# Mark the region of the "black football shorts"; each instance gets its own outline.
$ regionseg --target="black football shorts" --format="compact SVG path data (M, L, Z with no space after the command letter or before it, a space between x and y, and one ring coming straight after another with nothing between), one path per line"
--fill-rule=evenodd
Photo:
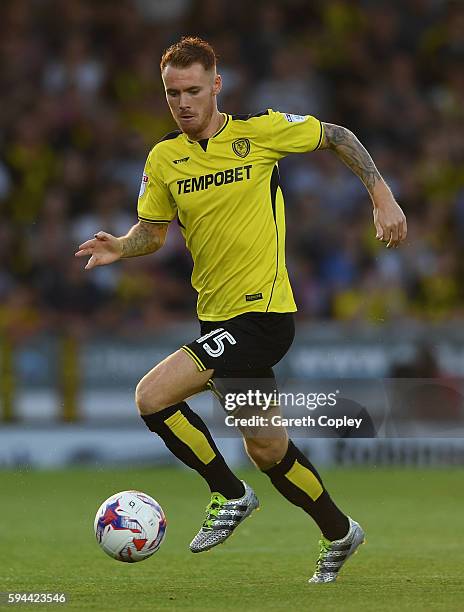
M295 333L293 313L267 313L249 312L225 321L217 322L200 321L201 329L201 336L192 342L181 347L195 363L200 371L214 368L214 373L208 386L219 398L229 391L246 393L249 388L258 388L263 392L270 392L278 389L272 367L282 359L289 349L293 341Z
M199 370L214 369L214 377L239 377L245 375L250 377L256 374L270 369L280 361L289 349L293 341L295 332L293 313L269 313L249 312L225 321L219 322L200 321L201 329L201 336L182 348L195 362Z

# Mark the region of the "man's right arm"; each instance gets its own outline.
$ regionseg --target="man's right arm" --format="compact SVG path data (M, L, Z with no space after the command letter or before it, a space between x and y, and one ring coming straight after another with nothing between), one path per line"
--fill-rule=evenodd
M80 246L76 256L80 257L87 256L91 256L84 269L90 269L97 266L110 264L122 258L135 257L152 253L160 249L163 245L165 241L168 225L167 223L149 223L140 221L124 236L119 238L102 231L98 232L93 239L87 241Z
M118 238L121 248L121 258L140 256L155 252L163 246L166 236L168 227L168 223L151 223L139 221L125 236Z

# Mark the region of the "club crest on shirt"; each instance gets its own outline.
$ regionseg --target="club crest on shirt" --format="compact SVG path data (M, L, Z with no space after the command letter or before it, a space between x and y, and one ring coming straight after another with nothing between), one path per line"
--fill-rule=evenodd
M250 143L249 139L245 138L241 138L236 140L232 143L232 147L235 154L241 158L245 158L249 154L250 150Z

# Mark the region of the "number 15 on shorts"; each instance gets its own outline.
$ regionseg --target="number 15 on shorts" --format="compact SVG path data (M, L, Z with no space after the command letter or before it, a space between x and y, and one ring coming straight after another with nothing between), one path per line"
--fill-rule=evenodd
M224 341L228 341L232 345L236 345L236 340L231 333L222 328L218 328L199 338L195 341L202 345L207 354L213 357L218 357L223 354L225 348ZM205 342L208 338L211 343L215 343L215 346L211 346L210 342Z

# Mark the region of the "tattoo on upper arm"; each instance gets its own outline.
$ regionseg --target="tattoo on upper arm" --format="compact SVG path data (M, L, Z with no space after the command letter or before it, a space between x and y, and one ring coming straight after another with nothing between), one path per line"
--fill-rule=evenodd
M139 223L132 228L122 241L122 257L133 257L148 254L154 252L160 248L164 241L164 235L168 224L152 224L139 221Z
M324 135L323 148L328 148L333 149L346 165L352 169L355 174L357 174L366 186L369 192L372 192L375 184L381 177L369 153L352 132L346 128L334 124L324 123Z

